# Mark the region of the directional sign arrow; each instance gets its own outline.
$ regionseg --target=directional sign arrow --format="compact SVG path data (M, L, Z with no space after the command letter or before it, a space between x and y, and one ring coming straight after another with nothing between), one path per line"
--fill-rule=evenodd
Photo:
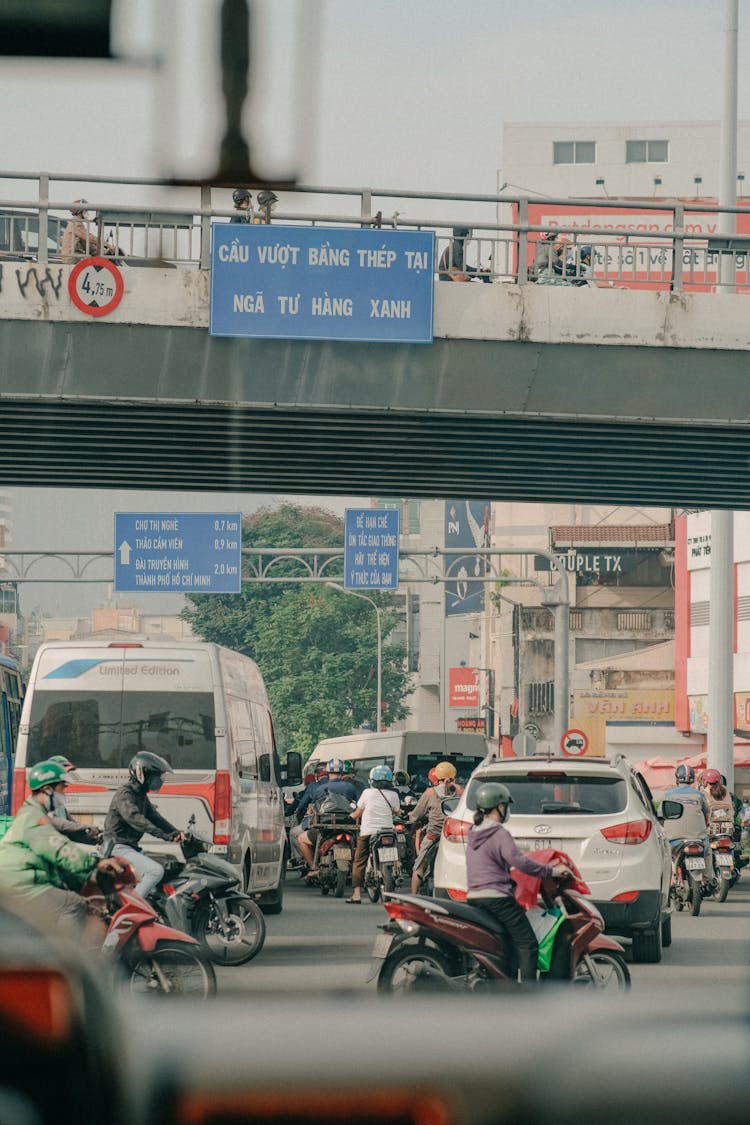
M122 565L128 565L130 561L130 557L132 549L126 539L119 545L120 561Z

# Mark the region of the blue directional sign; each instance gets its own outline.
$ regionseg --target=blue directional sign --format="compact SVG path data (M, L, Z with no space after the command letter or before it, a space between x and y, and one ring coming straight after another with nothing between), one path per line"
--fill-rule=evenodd
M346 589L394 589L398 587L399 525L399 512L394 509L345 509L344 585Z
M432 342L435 233L422 231L310 227L229 223L213 223L210 315L209 332L217 336L417 343Z
M114 589L121 592L222 593L238 593L241 589L241 565L242 523L240 513L149 513L115 513Z

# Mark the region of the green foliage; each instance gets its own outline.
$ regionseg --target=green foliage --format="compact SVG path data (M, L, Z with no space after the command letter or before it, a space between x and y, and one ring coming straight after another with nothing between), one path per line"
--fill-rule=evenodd
M196 635L248 654L259 664L267 686L280 748L309 754L320 739L346 734L364 723L374 723L377 687L377 633L374 608L365 601L319 583L244 583L240 595L190 595L182 616L190 622ZM243 547L295 548L343 546L343 520L328 511L286 504L275 510L264 510L243 519ZM381 608L383 644L382 674L383 726L406 716L404 700L410 688L402 647L386 642L397 621L397 612L388 609L393 599L389 595L367 593ZM302 574L299 562L286 560L273 566L274 576Z

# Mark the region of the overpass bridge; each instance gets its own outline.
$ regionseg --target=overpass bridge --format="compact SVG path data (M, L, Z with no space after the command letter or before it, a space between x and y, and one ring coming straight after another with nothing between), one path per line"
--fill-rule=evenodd
M526 200L508 196L424 197L415 193L300 188L273 217L273 223L377 226L394 200L420 212L393 217L398 227L436 230L440 252L455 224L472 227L466 254L489 269L492 285L435 281L434 340L428 345L222 338L209 336L209 223L230 218L229 192L203 188L186 201L184 191L136 180L105 188L135 201L111 203L101 182L86 182L94 234L113 229L124 286L122 301L109 315L93 319L72 304L67 283L76 261L63 261L62 236L74 178L23 174L0 175L4 184L25 185L0 203L0 327L0 477L6 484L440 496L739 508L749 506L750 390L747 235L720 242L703 234L676 203L669 224L649 221L665 211L666 204L639 204L634 231L606 225L606 204L596 200L596 225L557 225L574 249L584 238L596 247L598 285L534 284L526 281L531 257L544 226L530 224ZM735 268L730 286L716 284L719 254L731 254ZM618 217L631 203L606 201Z

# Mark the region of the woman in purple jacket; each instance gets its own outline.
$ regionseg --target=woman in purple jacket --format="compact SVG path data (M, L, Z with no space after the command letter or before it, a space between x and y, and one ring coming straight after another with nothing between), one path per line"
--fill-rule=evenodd
M521 981L537 981L538 942L525 912L514 897L515 885L511 875L512 867L538 877L563 877L571 873L566 866L540 863L518 848L513 838L504 825L509 816L509 806L513 801L510 791L502 783L488 782L480 785L476 792L474 824L469 833L467 854L468 902L489 912L506 931L516 955Z

